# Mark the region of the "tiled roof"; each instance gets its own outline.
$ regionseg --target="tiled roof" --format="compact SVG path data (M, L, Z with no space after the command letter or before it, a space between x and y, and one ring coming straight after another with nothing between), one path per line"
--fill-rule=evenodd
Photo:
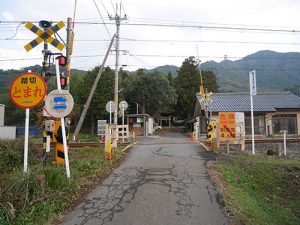
M254 112L273 112L282 109L300 109L300 97L295 96L290 92L278 92L276 93L264 93L253 96L254 108ZM250 103L250 97L249 93L214 93L212 96L213 101L209 108L209 111L216 112L251 112ZM198 93L197 98L200 103L201 108L204 108L204 104L200 101L201 97Z

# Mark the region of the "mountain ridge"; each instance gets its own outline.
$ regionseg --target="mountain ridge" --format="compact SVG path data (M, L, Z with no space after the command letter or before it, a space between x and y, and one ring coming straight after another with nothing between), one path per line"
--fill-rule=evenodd
M279 91L292 88L295 86L300 85L300 52L291 52L283 53L267 50L263 50L246 56L241 59L235 60L224 60L220 62L208 61L201 64L201 70L209 70L213 71L217 78L220 92L237 92L249 90L249 71L256 70L257 87L259 91ZM36 65L16 70L0 70L0 87L4 87L8 86L16 76L29 70L33 72L40 73L41 69L40 65ZM155 72L170 73L175 77L179 68L179 67L172 65L163 65L152 69L143 69L148 72ZM83 74L88 71L73 69L72 70L79 74ZM4 91L0 88L0 92Z

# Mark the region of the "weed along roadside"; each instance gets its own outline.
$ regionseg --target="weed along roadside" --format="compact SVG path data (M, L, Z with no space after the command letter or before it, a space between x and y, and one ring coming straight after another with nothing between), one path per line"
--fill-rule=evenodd
M71 148L69 153L70 157L71 180L67 179L64 165L54 165L50 163L43 167L41 160L42 153L30 142L29 163L27 176L23 174L23 140L16 141L0 141L0 170L1 174L0 185L0 224L27 225L54 224L61 219L63 212L74 206L83 197L85 193L91 189L102 179L107 176L114 167L118 165L123 158L124 154L123 150L125 146L120 146L113 151L113 159L108 161L104 155L103 147L93 147Z
M276 224L295 225L300 224L300 160L290 160L273 157L241 155L227 155L223 154L218 157L217 161L209 163L208 167L210 176L217 187L222 196L231 224L256 225Z

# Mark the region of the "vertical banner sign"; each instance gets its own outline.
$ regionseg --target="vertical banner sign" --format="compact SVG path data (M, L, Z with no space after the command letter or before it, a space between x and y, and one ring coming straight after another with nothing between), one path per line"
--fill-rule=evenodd
M219 139L220 141L235 140L236 138L236 117L235 112L219 112Z
M254 123L253 106L253 96L256 95L256 71L254 70L249 72L250 89L250 96L251 112L251 119L252 135L252 154L255 155L255 151L254 134Z
M249 72L250 88L250 93L252 96L257 94L256 85L256 71L254 70L250 72Z

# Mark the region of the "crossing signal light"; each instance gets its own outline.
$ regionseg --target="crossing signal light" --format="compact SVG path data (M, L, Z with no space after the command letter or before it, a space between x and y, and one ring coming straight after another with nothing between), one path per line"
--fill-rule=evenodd
M59 66L63 66L62 67L66 66L67 62L67 60L65 56L59 56L57 57L59 64Z

